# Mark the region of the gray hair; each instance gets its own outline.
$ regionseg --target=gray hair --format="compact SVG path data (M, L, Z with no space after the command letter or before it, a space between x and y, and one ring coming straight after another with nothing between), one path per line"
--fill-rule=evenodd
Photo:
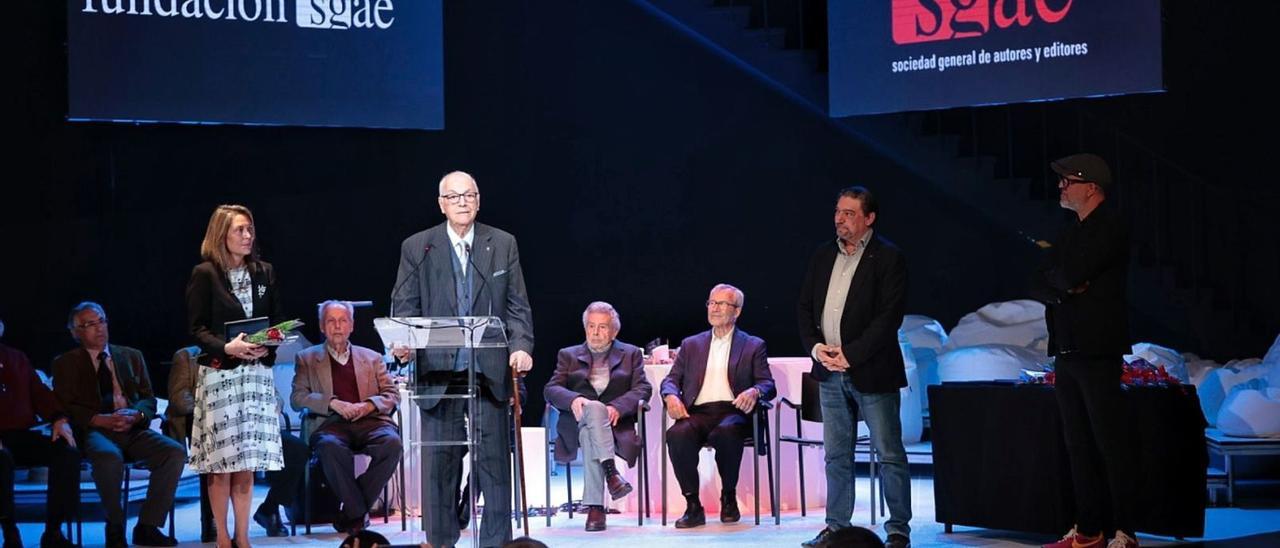
M75 326L75 319L77 315L86 310L95 310L102 319L106 319L107 316L102 306L95 302L89 301L85 301L78 304L72 308L68 315L67 324L67 329L72 330Z
M318 321L322 327L324 323L324 316L327 308L331 306L339 306L343 308L347 311L350 320L354 323L354 308L350 301L329 299L323 302L318 305Z
M719 283L710 290L709 296L719 291L728 290L733 292L736 307L740 309L743 307L745 300L745 295L741 290L732 285L724 283Z
M616 332L620 331L621 324L619 315L616 309L609 303L602 301L596 301L589 304L582 314L582 323L585 330L588 322L588 315L592 313L606 313L610 315L610 322L612 329Z

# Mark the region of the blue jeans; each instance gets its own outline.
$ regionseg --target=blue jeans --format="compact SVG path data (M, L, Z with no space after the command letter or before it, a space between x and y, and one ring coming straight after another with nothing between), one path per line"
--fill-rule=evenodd
M910 479L906 453L901 439L900 394L897 390L887 393L861 393L856 390L847 374L837 373L820 382L820 396L822 413L827 486L826 525L833 529L850 527L855 495L853 477L853 455L857 432L857 409L869 428L872 443L880 452L880 469L884 492L891 516L884 526L887 533L910 536L909 522L911 518ZM876 501L871 501L873 509Z

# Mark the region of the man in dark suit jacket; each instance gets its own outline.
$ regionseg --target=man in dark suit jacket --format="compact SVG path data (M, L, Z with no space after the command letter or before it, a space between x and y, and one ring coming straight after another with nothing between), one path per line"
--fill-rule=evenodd
M394 316L496 316L504 322L508 341L507 349L447 350L419 351L416 356L418 394L422 417L423 439L449 441L465 440L466 399L429 397L465 391L467 367L474 365L481 396L478 401L477 429L485 434L478 439L476 483L484 497L484 517L479 539L482 546L500 546L511 538L511 511L508 409L511 393L509 366L523 373L532 367L532 317L515 238L507 232L475 222L481 201L477 184L469 174L452 171L440 181L438 203L446 222L411 236L402 243L399 269L392 295ZM429 542L436 546L454 546L460 536L457 501L464 447L459 446L423 447L424 526ZM408 355L402 350L397 350L397 358Z
M346 301L326 301L320 305L320 322L327 341L298 353L291 397L293 409L309 411L304 429L329 482L342 505L341 515L335 520L335 529L351 535L367 527L368 511L394 472L403 449L399 429L391 415L399 405L399 391L391 380L380 353L351 343L349 337L353 329L353 307ZM366 471L357 478L354 469L353 455L358 452L366 454L372 459Z
M906 261L896 246L873 233L878 207L874 194L862 187L849 187L838 192L834 221L837 239L823 243L811 257L798 300L798 321L802 342L814 361L811 375L819 381L823 421L827 487L826 527L804 546L822 545L835 530L850 527L854 501L853 478L853 455L859 411L867 424L874 446L879 449L885 497L891 513L885 525L888 546L898 548L909 546L911 509L908 462L901 437L900 388L908 385L897 334L904 315L907 280Z
M662 383L661 391L668 414L676 421L667 431L671 463L687 505L685 513L675 522L676 529L705 525L705 512L699 499L698 454L702 446L709 443L715 451L715 458L722 482L720 520L731 524L741 519L735 496L745 439L749 436L752 422L747 414L753 411L759 399L770 400L776 396L775 384L769 369L765 341L734 327L744 304L743 292L729 284L719 284L713 288L706 303L707 317L712 329L683 340L672 368Z
M134 544L154 546L175 546L177 540L159 531L174 500L177 483L186 460L186 451L181 444L149 428L157 407L148 371L141 353L133 348L108 344L107 316L101 306L90 301L73 307L68 319L68 328L81 347L56 357L52 365L54 393L70 417L79 445L92 464L92 474L106 514L106 545L125 546L124 527L126 514L120 501L125 459L143 462L151 472L147 493L132 535Z
M601 531L606 529L606 515L603 505L603 492L606 488L614 501L623 497L633 488L616 470L614 454L621 456L633 467L640 453L640 445L635 429L639 404L650 399L652 389L644 374L642 352L635 346L615 340L621 324L618 313L610 303L597 301L590 304L582 314L586 339L585 343L560 349L557 359L557 369L543 391L546 401L561 411L557 426L556 460L562 462L572 461L580 445L584 452L585 471L583 503L589 507L585 530Z

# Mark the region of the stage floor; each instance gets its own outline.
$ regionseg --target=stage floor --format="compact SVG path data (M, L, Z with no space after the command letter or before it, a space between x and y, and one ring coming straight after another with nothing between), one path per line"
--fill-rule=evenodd
M643 526L637 526L635 513L609 515L609 529L601 534L582 531L585 517L576 513L571 521L563 512L554 516L548 528L544 517L530 521L530 535L556 548L597 548L602 540L612 547L666 547L675 542L706 548L764 548L795 547L816 534L823 526L822 508L812 508L804 518L798 511L783 513L781 526L776 526L764 515L760 526L754 526L750 507L743 508L743 521L737 524L721 525L710 515L708 526L687 530L675 530L670 524L679 516L669 516L668 526L662 527L656 514ZM1141 536L1142 546L1280 546L1280 500L1260 500L1254 498L1244 502L1253 505L1242 508L1210 508L1207 513L1206 538L1183 543L1167 538ZM942 524L934 522L933 481L928 477L912 479L913 515L911 522L913 547L976 546L990 547L1037 546L1053 538L1005 531L956 527L953 534L945 534ZM343 539L328 526L313 527L314 535L268 539L262 529L253 524L251 529L254 545L335 547ZM177 535L183 546L199 546L199 506L192 489L184 488L179 493L180 503L177 509ZM372 527L399 545L422 541L421 532L401 532L398 518L393 517L390 524L383 525L379 517ZM861 480L853 522L857 525L869 527L883 535L883 518L877 518L878 526L869 525L867 482ZM85 522L85 546L100 546L103 542L103 522ZM42 526L35 523L22 523L21 528L26 546L37 546ZM257 486L254 507L265 497L266 486ZM471 546L466 534L459 546ZM563 503L563 491L553 487L553 493L559 491ZM558 485L562 478L553 478L553 485ZM130 515L137 517L136 505ZM1199 541L1221 541L1235 539L1225 543ZM580 478L575 477L575 485L580 485Z

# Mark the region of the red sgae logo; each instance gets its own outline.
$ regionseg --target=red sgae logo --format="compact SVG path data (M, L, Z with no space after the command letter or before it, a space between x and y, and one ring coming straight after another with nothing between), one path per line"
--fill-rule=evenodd
M1059 22L1065 17L1071 8L1074 0L1059 0L1055 2L1048 0L891 0L891 21L893 42L900 45L980 36L993 29L1005 29L1015 25L1026 27L1038 20L1051 24ZM1055 8L1050 3L1062 5Z

